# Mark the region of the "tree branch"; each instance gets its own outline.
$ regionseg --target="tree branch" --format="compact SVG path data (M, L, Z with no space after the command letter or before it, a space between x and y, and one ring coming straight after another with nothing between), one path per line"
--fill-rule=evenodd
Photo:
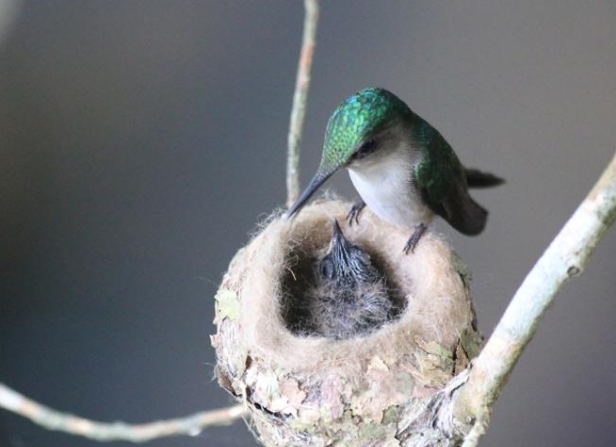
M468 381L462 388L456 402L456 412L459 420L467 420L469 416L477 420L472 431L473 436L468 436L463 447L472 447L476 446L487 425L492 408L522 352L533 337L543 315L564 283L569 279L580 274L587 264L596 247L616 218L616 153L602 176L529 273L516 293L483 350L473 363Z
M300 190L299 181L299 164L303 127L307 104L307 96L310 83L311 70L316 41L315 41L319 12L318 0L304 0L305 14L303 36L292 106L288 139L287 168L287 208L291 207L299 195Z
M81 436L98 441L125 441L140 443L163 437L178 435L198 435L204 428L213 426L228 425L246 414L245 408L241 405L215 410L201 412L181 418L132 425L123 422L103 423L90 420L52 409L36 402L0 383L0 407L24 417L49 430L54 430Z

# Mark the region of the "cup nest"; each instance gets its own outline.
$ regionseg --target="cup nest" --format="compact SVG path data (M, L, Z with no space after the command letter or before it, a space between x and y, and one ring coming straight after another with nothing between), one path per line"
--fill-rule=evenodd
M306 317L302 310L315 280L315 263L327 247L332 236L332 219L344 223L350 204L334 199L310 204L292 221L277 215L234 257L215 297L217 333L211 337L217 354L216 375L221 386L249 408L251 423L260 441L266 446L390 446L451 445L430 435L430 417L424 417L435 397L469 362L479 350L481 338L477 330L468 284L468 271L459 258L438 235L427 231L412 254L405 255L402 250L409 235L408 229L392 226L380 220L366 208L361 215L359 225L343 225L344 234L349 241L367 251L383 273L401 310L395 319L364 336L342 340L334 340L297 331Z

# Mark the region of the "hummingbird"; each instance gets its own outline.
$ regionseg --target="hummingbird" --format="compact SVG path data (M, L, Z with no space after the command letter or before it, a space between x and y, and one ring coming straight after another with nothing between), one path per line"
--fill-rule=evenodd
M312 325L315 334L338 340L369 334L397 316L399 310L390 297L390 291L386 283L384 274L375 266L369 254L364 250L346 239L336 219L333 220L333 231L328 253L317 263L316 284L310 301Z
M436 214L440 216L458 231L466 235L476 235L483 232L489 212L471 198L467 189L498 186L504 182L500 177L474 169L466 169L442 135L430 124L410 109L408 105L394 94L382 88L367 88L352 95L338 106L328 121L320 166L310 183L286 214L290 218L297 214L309 199L329 177L342 168L347 168L352 182L361 198L351 209L347 217L350 224L359 222L359 214L366 205L381 219L393 224L414 229L404 248L405 253L412 252Z

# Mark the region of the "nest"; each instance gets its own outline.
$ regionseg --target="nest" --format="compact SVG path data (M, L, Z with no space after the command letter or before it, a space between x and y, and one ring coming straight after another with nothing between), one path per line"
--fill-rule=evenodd
M211 337L219 359L216 368L219 384L250 409L250 420L260 441L267 446L384 446L452 445L441 431L436 431L429 414L437 396L478 351L481 339L477 331L468 285L468 273L461 261L442 239L430 232L425 234L413 254L405 255L402 249L409 236L408 230L387 224L365 209L358 225L344 225L344 234L351 242L367 251L384 273L401 310L394 320L366 335L344 340L334 340L293 331L305 316L300 310L314 281L314 262L330 242L332 218L343 222L351 204L338 201L319 201L305 208L292 222L277 216L233 259L216 296L216 334Z

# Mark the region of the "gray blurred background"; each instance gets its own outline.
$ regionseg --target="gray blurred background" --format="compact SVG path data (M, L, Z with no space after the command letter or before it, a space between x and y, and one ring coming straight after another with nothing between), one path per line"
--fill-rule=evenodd
M214 357L207 335L213 332L213 294L230 258L247 240L257 221L284 202L286 135L303 18L301 1L24 1L0 47L0 380L45 404L95 419L140 422L176 416L231 403L212 380ZM492 212L486 232L477 238L467 238L439 225L475 272L474 291L481 327L489 334L527 271L595 181L616 148L616 4L612 1L466 1L450 2L349 1L323 2L302 162L303 185L318 164L325 124L334 107L349 94L368 86L383 86L398 94L443 133L467 165L491 170L507 178L507 186L475 195ZM571 446L616 445L616 328L615 269L616 231L611 230L586 271L560 294L498 403L485 446ZM6 412L0 412L0 446L96 446L94 442L46 431ZM151 442L151 446L255 446L250 434L240 422L232 428L213 428L194 438L173 438ZM328 186L350 198L355 197L347 175L340 173Z

